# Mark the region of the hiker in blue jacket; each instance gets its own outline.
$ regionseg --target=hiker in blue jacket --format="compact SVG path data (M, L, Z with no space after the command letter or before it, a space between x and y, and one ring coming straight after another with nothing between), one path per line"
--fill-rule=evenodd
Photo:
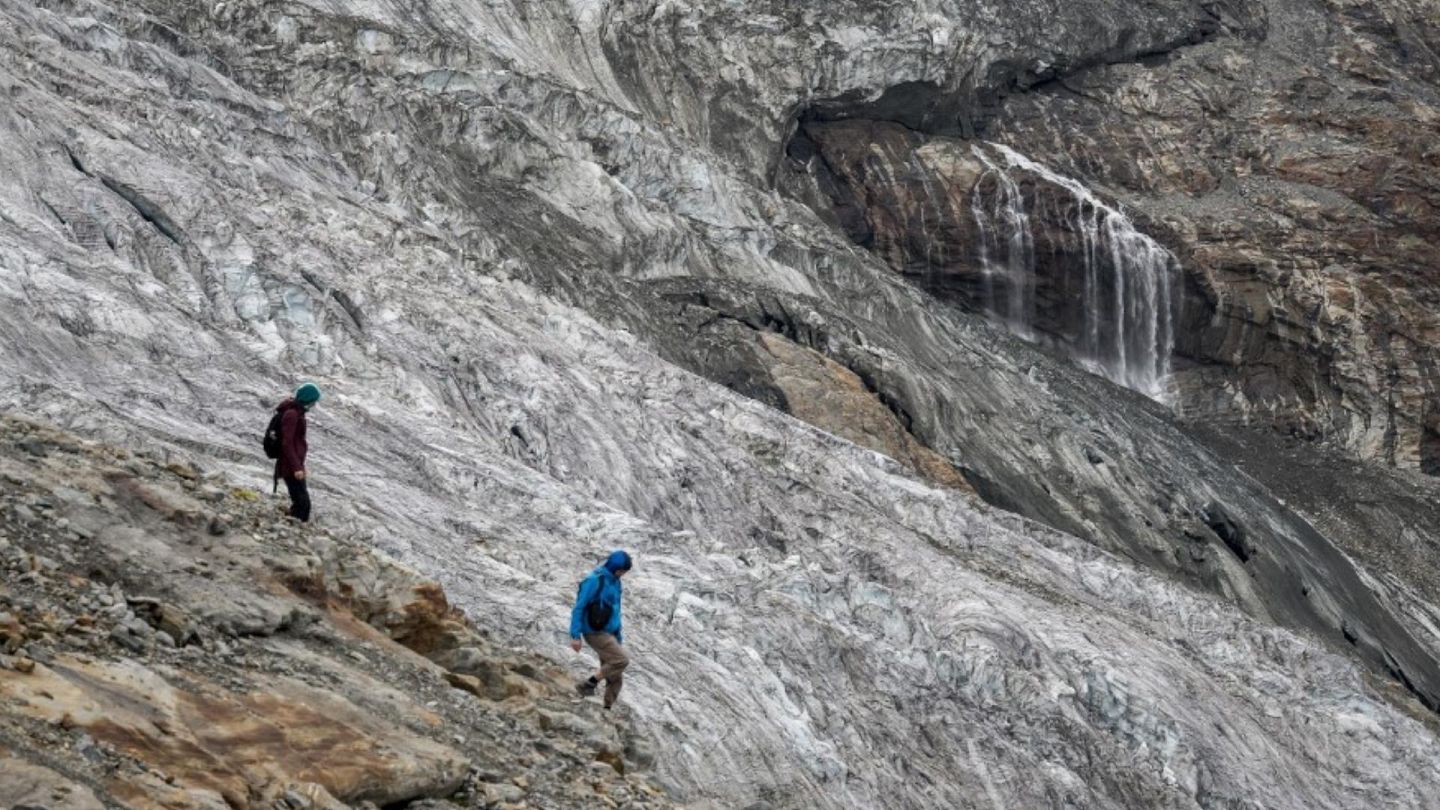
M623 638L621 615L622 586L620 580L632 567L632 557L624 550L616 550L580 584L570 624L571 648L580 653L582 638L598 654L600 667L588 680L578 683L576 689L583 696L593 696L601 679L606 683L603 701L604 709L611 709L623 684L623 673L630 661L622 646Z

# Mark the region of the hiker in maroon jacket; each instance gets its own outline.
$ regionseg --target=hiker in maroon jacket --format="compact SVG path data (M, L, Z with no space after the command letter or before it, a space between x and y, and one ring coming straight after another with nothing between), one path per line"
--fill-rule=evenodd
M305 523L310 519L311 506L306 479L305 461L308 447L306 439L306 412L319 401L322 392L312 383L306 383L297 389L293 397L283 400L275 410L280 415L279 450L274 477L285 482L292 504L289 515Z

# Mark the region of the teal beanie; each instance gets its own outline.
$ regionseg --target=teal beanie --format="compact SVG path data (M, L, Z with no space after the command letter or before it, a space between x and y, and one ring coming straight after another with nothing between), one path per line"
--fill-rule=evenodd
M321 398L321 393L319 388L315 384L307 382L299 387L294 394L295 401L303 405L309 405L318 402Z

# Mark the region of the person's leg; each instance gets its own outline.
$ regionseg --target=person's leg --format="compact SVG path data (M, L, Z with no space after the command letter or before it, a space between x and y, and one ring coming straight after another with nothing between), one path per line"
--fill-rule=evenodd
M595 696L599 681L598 674L590 676L587 680L576 683L576 691L583 697Z
M604 705L607 709L614 704L623 685L623 674L629 663L628 656L623 647L613 635L606 633L594 633L585 635L585 640L597 653L600 659L601 667L595 676L597 680L604 680L606 684L604 699Z
M602 677L600 670L596 670L587 680L576 683L576 690L583 697L595 696L599 682ZM585 633L581 635L583 639L593 650L595 643L592 639L593 633Z
M287 479L285 481L292 504L289 514L303 522L309 522L311 507L307 483L302 480Z

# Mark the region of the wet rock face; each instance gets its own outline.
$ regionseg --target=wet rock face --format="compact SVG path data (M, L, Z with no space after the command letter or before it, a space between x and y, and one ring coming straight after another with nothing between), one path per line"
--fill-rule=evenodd
M1439 383L1436 358L1440 204L1434 133L1440 114L1434 59L1434 4L1336 4L1277 0L1219 8L1215 35L1123 64L1085 64L1003 101L978 131L1062 172L1107 189L1147 220L1141 226L1177 255L1186 272L1175 352L1175 397L1186 414L1198 418L1269 425L1299 437L1331 442L1365 459L1432 471L1429 416ZM954 267L984 241L965 206L935 201L973 186L973 169L956 171L952 157L943 168L925 156L947 150L962 158L973 144L947 138L953 130L880 105L860 103L841 116L900 122L925 133L890 134L853 128L813 139L832 150L839 183L826 179L838 216L859 243L874 247L896 269L971 304L986 297L975 274ZM1037 252L1054 258L1055 268L1037 276L1037 329L1073 350L1075 323L1062 305L1086 262L1073 251L1043 249L1073 216L1047 207L1043 194L1030 194ZM875 151L858 153L884 172L857 177L851 162L865 143Z
M891 123L804 124L787 153L816 175L816 185L831 199L837 220L855 242L869 248L922 287L944 300L985 314L1020 335L1050 342L1114 381L1155 397L1165 396L1178 330L1187 307L1186 287L1175 255L1136 227L1124 213L1073 179L1061 176L1003 146L951 139L929 139Z
M1422 472L1432 475L1440 475L1440 420L1436 419L1433 410L1432 415L1422 436L1420 448L1420 462Z

